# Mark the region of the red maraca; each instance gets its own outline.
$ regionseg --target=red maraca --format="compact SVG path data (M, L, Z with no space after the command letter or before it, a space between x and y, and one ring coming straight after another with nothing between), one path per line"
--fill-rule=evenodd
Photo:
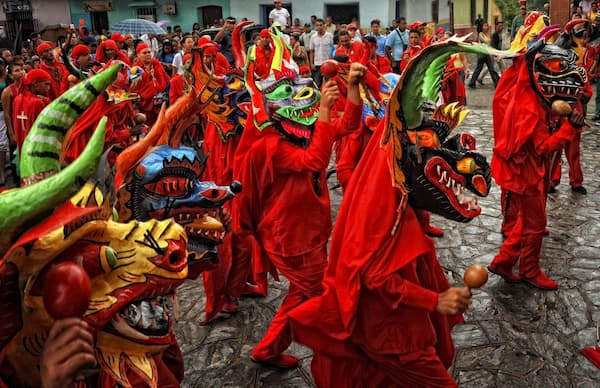
M46 309L52 318L59 319L73 317L81 317L86 311L90 302L91 296L91 282L89 277L81 265L69 261L61 263L51 268L45 276L45 282L43 292L43 301Z
M482 265L475 264L468 267L464 274L464 281L465 285L471 289L475 288L479 288L483 286L487 282L488 278L488 272Z
M334 60L330 59L331 60L327 60L321 64L320 71L323 76L328 78L332 78L336 76L338 73L338 62Z

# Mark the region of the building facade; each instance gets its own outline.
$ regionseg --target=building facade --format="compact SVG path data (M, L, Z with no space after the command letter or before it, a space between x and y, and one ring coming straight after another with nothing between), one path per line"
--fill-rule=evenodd
M2 6L0 10L0 24L4 29L9 38L13 39L18 35L26 37L31 33L35 31L39 31L48 25L65 24L70 24L70 13L68 1L18 0L2 0L0 3Z

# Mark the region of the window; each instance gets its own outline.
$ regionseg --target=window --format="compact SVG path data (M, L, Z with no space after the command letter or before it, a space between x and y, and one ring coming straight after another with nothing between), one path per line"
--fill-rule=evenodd
M351 3L349 4L338 5L330 4L325 4L325 16L332 16L334 23L339 24L346 24L351 23L353 18L359 19L359 3Z
M156 22L157 21L156 12L156 8L154 7L138 7L140 8L136 8L136 18L144 19L149 21Z
M206 6L198 8L198 20L203 28L209 28L213 25L216 25L223 16L222 11L222 7L218 6Z

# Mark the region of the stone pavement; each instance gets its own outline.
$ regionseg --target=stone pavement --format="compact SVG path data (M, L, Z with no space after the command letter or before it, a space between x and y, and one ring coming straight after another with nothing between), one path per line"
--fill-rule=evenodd
M559 282L560 290L542 292L521 284L509 285L493 275L481 290L475 290L473 305L465 315L466 324L457 326L453 332L457 353L451 372L461 387L600 387L600 371L578 353L579 348L595 346L596 320L600 320L600 217L600 168L598 127L584 132L582 156L588 196L571 193L567 178L548 199L549 234L544 241L542 266L551 277ZM201 282L187 282L179 291L180 319L175 330L185 356L186 370L185 387L314 387L310 374L310 351L297 345L291 347L290 352L301 359L300 367L287 371L256 365L249 360L251 350L261 337L285 293L286 283L272 282L268 298L242 299L239 313L230 318L217 321L207 326L199 326L203 311L204 300ZM445 237L436 240L439 260L453 284L462 285L462 274L467 266L476 262L486 266L497 252L502 240L500 233L499 189L495 186L488 197L479 201L483 209L482 215L468 224L453 223L436 216L432 217L432 223L445 229ZM479 149L490 157L493 144L490 105L493 91L488 78L485 86L469 91L469 105L472 110L461 129L476 136ZM339 191L332 191L334 215L341 198Z

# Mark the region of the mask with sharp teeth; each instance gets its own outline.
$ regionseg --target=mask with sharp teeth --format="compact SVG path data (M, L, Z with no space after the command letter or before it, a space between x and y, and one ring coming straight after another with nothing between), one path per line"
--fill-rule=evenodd
M274 52L269 76L261 81L257 79L254 71L256 62L256 51L253 45L248 55L245 73L246 85L249 89L252 103L254 124L261 131L268 126L273 126L288 140L300 146L306 147L310 142L314 126L319 114L319 107L320 93L312 80L299 77L297 64L293 61L289 47L278 30L271 28L270 33L274 48Z
M437 105L442 75L448 57L455 52L464 51L488 55L501 55L501 53L489 48L464 44L461 39L453 38L443 44L428 47L410 62L403 74L388 103L385 121L386 129L380 144L390 154L390 164L394 185L400 189L405 201L415 208L429 211L459 222L467 222L480 214L481 210L475 197L488 195L491 182L490 167L485 157L475 151L476 141L472 135L460 134L450 137L451 132L463 121L467 113L466 109L456 103Z

